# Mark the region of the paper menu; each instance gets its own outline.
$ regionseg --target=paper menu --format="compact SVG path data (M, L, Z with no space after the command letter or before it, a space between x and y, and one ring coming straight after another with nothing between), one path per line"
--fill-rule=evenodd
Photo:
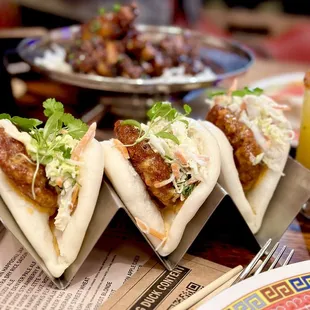
M39 309L37 310L50 309L56 310L64 309L68 310L79 309L99 309L102 304L128 279L150 258L150 250L146 244L138 240L134 240L126 236L122 235L121 231L114 231L104 234L83 265L70 285L66 290L61 290L57 289L32 258L21 246L17 240L7 231L3 227L0 222L0 309L10 309L14 310L27 309Z
M185 255L176 268L171 271L166 270L157 260L151 259L123 286L110 298L106 302L100 310L169 310L183 301L228 271L229 268L211 262L200 258L189 255ZM210 294L199 303L191 308L195 309L215 294Z

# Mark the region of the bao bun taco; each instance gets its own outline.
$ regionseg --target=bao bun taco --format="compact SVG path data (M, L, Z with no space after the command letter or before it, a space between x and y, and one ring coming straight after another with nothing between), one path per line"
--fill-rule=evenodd
M181 239L187 224L194 216L214 188L220 172L220 159L218 146L214 137L196 121L186 116L190 113L190 106L184 106L185 116L172 108L169 102L156 103L148 113L150 120L147 124L141 124L133 120L121 121L116 122L114 129L116 138L102 143L104 149L105 163L105 171L124 204L135 218L138 226L144 233L148 234L151 241L157 249L160 255L165 256L175 250Z
M258 89L250 90L246 88L242 90L231 91L227 94L223 93L215 94L209 102L212 106L207 116L207 122L202 122L205 127L209 129L216 138L219 144L222 164L221 169L220 183L228 191L253 233L257 232L261 225L263 217L283 172L290 148L290 142L294 136L290 123L285 117L282 110L287 107L278 104L270 98L262 94L262 90Z
M35 119L27 119L19 117L11 117L7 114L0 114L0 194L17 223L52 275L57 278L61 276L65 270L76 258L79 252L88 226L95 208L103 173L103 153L100 143L94 139L96 127L95 123L89 127L81 121L76 119L72 115L64 113L63 105L53 99L48 99L43 103L45 116L49 117L43 129L38 127L42 122Z

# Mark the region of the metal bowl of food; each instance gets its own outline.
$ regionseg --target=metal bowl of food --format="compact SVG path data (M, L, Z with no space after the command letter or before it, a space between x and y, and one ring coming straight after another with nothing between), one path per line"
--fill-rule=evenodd
M18 47L19 54L33 69L41 72L57 81L85 88L116 92L148 94L184 92L212 85L219 81L236 76L247 71L253 62L254 56L247 48L235 42L176 27L160 26L134 25L135 11L130 7L123 7L117 12L111 12L95 18L86 24L62 28L53 30L43 37L23 40ZM122 12L127 14L121 16Z

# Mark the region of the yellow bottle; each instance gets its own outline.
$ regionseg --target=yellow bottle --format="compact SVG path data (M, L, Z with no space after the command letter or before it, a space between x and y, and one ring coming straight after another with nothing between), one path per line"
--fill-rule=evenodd
M308 72L307 72L304 80L305 88L304 100L303 104L302 113L302 117L300 131L299 145L298 145L296 157L297 161L298 161L307 168L310 169L310 71Z

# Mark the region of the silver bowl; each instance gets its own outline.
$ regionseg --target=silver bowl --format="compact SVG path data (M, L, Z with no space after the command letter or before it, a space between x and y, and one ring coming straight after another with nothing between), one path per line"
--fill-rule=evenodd
M181 81L173 79L165 80L156 78L144 79L131 79L119 77L113 78L96 75L70 72L64 72L54 69L48 69L44 67L36 65L34 61L36 57L42 57L45 51L50 48L52 43L63 45L70 43L76 33L80 31L80 26L71 26L52 30L46 35L40 38L32 38L24 39L19 45L17 49L20 56L26 62L35 70L45 74L52 79L60 82L77 86L84 88L101 90L115 92L147 94L185 92L214 85L220 81L229 78L234 77L247 71L249 67L253 64L254 56L250 50L238 43L176 27L137 25L138 30L153 41L159 40L166 35L178 35L185 32L189 33L200 42L202 57L206 57L209 60L211 69L215 74L212 78L208 77L204 78L192 76L185 77Z

